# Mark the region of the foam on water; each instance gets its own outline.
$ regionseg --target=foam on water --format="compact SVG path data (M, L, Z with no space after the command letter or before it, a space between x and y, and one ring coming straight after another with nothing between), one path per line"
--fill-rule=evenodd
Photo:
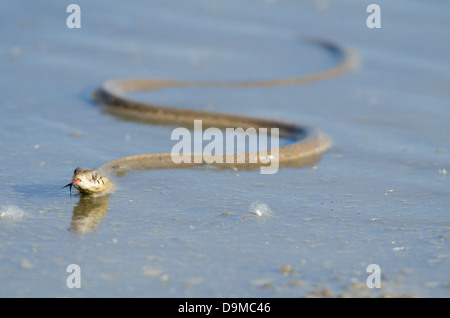
M4 220L19 221L23 220L28 214L17 206L15 205L9 205L5 206L1 206L0 209L0 220Z
M271 210L269 206L265 203L260 202L258 201L254 201L256 202L252 202L249 209L250 211L250 213L254 214L259 217L264 217L271 216L273 215Z

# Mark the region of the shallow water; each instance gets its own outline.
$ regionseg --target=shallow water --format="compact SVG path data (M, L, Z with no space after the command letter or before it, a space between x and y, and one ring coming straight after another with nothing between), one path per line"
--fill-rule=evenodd
M366 28L366 4L349 1L196 1L134 1L110 6L104 1L80 1L82 29L66 28L66 4L56 1L17 1L0 4L2 76L0 103L0 174L3 184L0 194L0 297L49 297L110 296L139 297L221 297L384 296L449 297L449 212L450 112L448 106L450 88L449 21L450 4L439 1L380 1L382 29ZM309 37L325 38L356 49L362 61L357 71L341 77L305 85L258 89L172 89L137 96L160 104L298 121L320 127L333 140L333 146L315 166L301 169L282 169L273 175L262 175L257 172L209 169L137 171L117 180L119 190L107 197L85 200L58 188L68 183L76 166L94 167L131 154L169 152L173 145L170 136L173 127L144 125L105 114L91 99L91 93L106 79L116 77L151 77L190 80L255 80L306 74L331 67L336 60L327 53L300 40ZM368 264L380 265L382 288L369 289L366 285ZM81 288L67 288L68 264L79 264L81 271Z

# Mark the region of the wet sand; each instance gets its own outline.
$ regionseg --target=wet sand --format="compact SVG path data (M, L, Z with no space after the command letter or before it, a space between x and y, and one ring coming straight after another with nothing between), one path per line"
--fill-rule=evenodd
M449 32L449 4L433 1L377 1L381 8L381 29L368 29L366 5L347 1L245 1L216 1L155 1L150 4L135 2L110 6L104 1L77 1L81 8L81 29L66 28L66 4L54 1L0 3L0 14L4 30L0 44L2 60L2 93L0 99L0 175L4 183L0 192L0 297L377 297L384 296L449 297L449 212L450 112L448 106L450 87ZM174 127L145 125L106 114L92 100L91 93L106 79L116 77L150 77L187 80L252 80L294 76L324 70L336 62L328 53L301 41L309 36L324 39L354 48L362 59L358 71L325 81L296 86L256 89L213 89L195 88L166 90L135 96L159 104L289 120L315 125L332 138L333 146L316 165L300 169L282 169L273 175L262 175L255 171L205 169L185 170L161 170L134 172L117 180L118 191L104 198L82 199L59 188L69 182L75 166L93 167L132 154L168 152L175 143L169 139ZM81 270L81 288L67 288L67 265L78 264ZM371 264L381 266L381 288L367 288L367 267Z

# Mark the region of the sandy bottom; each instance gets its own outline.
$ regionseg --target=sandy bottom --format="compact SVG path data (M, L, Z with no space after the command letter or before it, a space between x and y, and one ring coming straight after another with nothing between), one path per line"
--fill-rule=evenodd
M449 297L449 213L450 111L448 107L450 87L449 44L444 40L449 31L449 4L403 1L380 1L382 29L368 29L366 7L353 1L311 1L306 3L283 1L238 1L214 2L197 1L154 1L143 8L143 2L109 5L104 1L78 1L82 11L80 29L67 29L65 4L54 1L29 4L26 0L0 4L4 33L1 40L3 88L0 100L0 175L3 182L0 198L0 296L25 297L143 297L375 297L384 296ZM93 167L132 154L169 152L174 143L169 137L174 127L144 125L105 114L92 100L91 93L106 79L116 77L151 77L190 80L252 80L292 76L324 70L335 63L333 56L300 40L313 36L353 47L362 59L358 71L326 81L296 86L259 89L172 89L136 96L160 104L298 121L320 127L332 140L333 146L317 164L301 169L283 169L273 175L262 175L257 171L207 169L138 171L117 179L118 191L106 197L84 199L59 188L69 182L75 166ZM76 280L73 269L80 268L80 288L71 288ZM372 272L370 264L378 265L379 272ZM380 281L380 288L368 288Z

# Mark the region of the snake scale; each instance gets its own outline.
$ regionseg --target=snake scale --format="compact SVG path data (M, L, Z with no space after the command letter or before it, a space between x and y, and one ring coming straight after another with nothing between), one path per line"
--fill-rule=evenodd
M317 161L318 157L330 147L330 141L326 135L316 128L311 126L273 119L268 119L205 111L174 108L139 102L130 99L125 96L126 92L155 90L164 88L189 87L233 87L238 88L269 87L287 85L294 85L327 79L341 75L355 68L358 61L357 55L353 50L347 49L330 42L315 40L314 44L326 50L338 58L338 62L332 67L322 72L302 76L258 81L234 82L217 82L183 81L156 79L113 79L105 81L95 94L96 101L105 106L109 112L140 120L146 119L154 123L191 126L194 120L202 120L204 128L208 127L275 128L279 128L279 135L294 139L293 143L279 148L277 152L279 165L285 167L301 166L308 162ZM74 171L72 181L64 187L77 188L81 194L96 195L101 195L111 192L115 187L113 182L107 175L127 170L169 169L178 168L190 168L194 166L207 164L203 161L196 164L194 159L187 163L178 164L173 161L170 152L161 154L145 154L126 157L105 163L95 170L78 167ZM250 157L258 154L245 153L245 162L240 164L235 160L223 160L219 167L224 168L237 167L245 169L250 169L263 165L259 159L255 162L249 162ZM191 154L192 158L197 154Z

